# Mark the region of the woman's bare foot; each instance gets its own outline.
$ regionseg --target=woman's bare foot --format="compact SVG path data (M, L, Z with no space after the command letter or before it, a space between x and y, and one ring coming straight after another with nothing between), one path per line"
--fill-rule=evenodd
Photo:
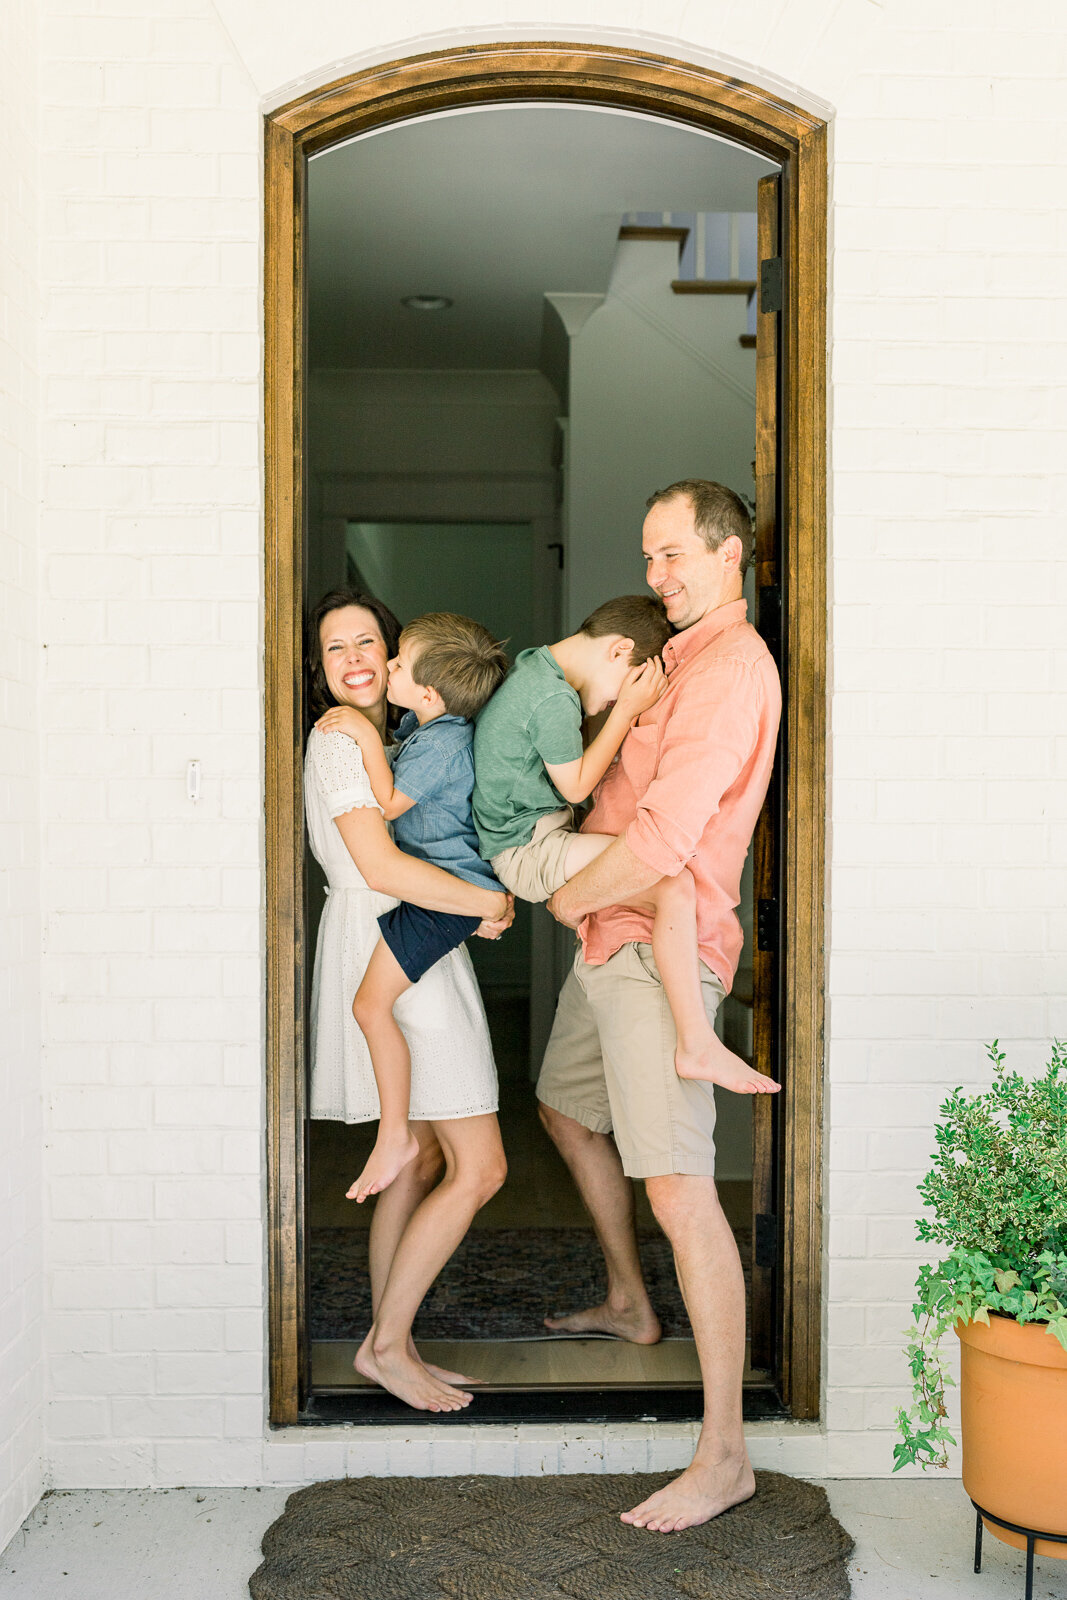
M677 1478L633 1509L621 1514L621 1521L635 1527L665 1533L675 1532L704 1523L750 1498L755 1490L754 1472L745 1456L740 1463L722 1463L712 1468L702 1466L695 1461Z
M744 1094L777 1093L781 1086L769 1077L756 1071L738 1055L728 1049L712 1031L709 1037L688 1048L679 1043L675 1056L676 1072L680 1078L713 1082L735 1093Z
M407 1350L375 1353L369 1334L355 1357L354 1366L361 1374L413 1408L437 1413L458 1411L469 1405L473 1395L457 1388L433 1375L420 1360L411 1356Z
M451 1371L426 1360L419 1354L412 1338L409 1335L408 1352L412 1359L422 1364L430 1374L445 1383L453 1386L462 1387L481 1384L484 1380L471 1378L463 1374Z
M650 1345L659 1341L662 1333L660 1322L647 1300L643 1305L615 1308L606 1302L596 1307L577 1312L544 1319L544 1326L554 1332L591 1335L608 1334L637 1344Z
M380 1129L375 1145L362 1172L346 1193L346 1197L361 1203L368 1197L384 1190L419 1153L418 1141L408 1127L403 1132L385 1133Z

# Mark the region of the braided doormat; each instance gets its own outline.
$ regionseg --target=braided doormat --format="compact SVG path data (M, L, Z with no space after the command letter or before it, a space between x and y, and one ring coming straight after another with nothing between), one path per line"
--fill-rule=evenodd
M847 1563L854 1542L830 1513L825 1491L802 1480L760 1471L755 1499L702 1526L671 1535L650 1534L619 1522L619 1512L668 1482L673 1474L337 1480L320 1483L294 1493L262 1541L265 1560L249 1580L251 1600L849 1600Z

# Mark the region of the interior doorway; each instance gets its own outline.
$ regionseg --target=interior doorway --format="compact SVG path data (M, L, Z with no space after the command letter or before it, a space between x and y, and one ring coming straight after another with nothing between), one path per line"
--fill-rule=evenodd
M640 526L644 495L678 476L719 477L753 502L761 535L749 599L785 669L787 705L797 685L784 647L797 605L784 585L791 511L780 422L796 381L789 364L782 266L793 197L777 175L797 180L797 148L710 138L686 123L615 107L544 102L474 107L392 123L342 145L319 132L305 143L298 187L303 227L299 284L309 335L300 339L293 421L304 464L289 542L271 536L286 624L338 577L356 575L405 619L423 609L464 609L518 644L550 642L610 594L641 589ZM513 1177L483 1215L443 1299L476 1315L431 1317L421 1336L497 1392L479 1396L481 1416L698 1414L697 1369L682 1306L662 1303L671 1337L652 1351L580 1339L569 1348L542 1339L538 1318L570 1298L597 1257L585 1217L535 1118L531 1082L567 953L543 911L478 960L502 1083L502 1123ZM810 1027L806 995L791 990L781 942L790 848L783 798L794 774L783 760L741 898L747 957L722 1021L730 1044L788 1079L780 1111L753 1121L748 1102L720 1105L720 1169L726 1206L751 1272L753 1402L813 1415L811 1340L816 1172L803 1181L810 1211L800 1230L775 1226L797 1189L796 1162L818 1156L811 1115L818 1061L794 1075L797 1000ZM349 1362L361 1312L352 1292L360 1271L346 1189L367 1131L305 1124L301 1016L284 1022L285 995L304 1001L303 964L284 982L284 904L273 912L270 988L272 1027L272 1363L275 1419L391 1416L374 1393L359 1394ZM313 879L294 876L289 954L311 948L316 914ZM276 870L281 822L291 869L298 815L278 816L290 768L275 794L269 837ZM284 657L268 639L275 716L284 697ZM649 1260L654 1297L674 1291L669 1261ZM286 1034L296 1052L287 1076L276 1049ZM286 740L269 721L269 736L284 765ZM292 1132L293 1173L285 1172L286 1128ZM654 1257L656 1231L647 1212L641 1218ZM465 235L466 255L443 247ZM805 815L814 773L805 771Z

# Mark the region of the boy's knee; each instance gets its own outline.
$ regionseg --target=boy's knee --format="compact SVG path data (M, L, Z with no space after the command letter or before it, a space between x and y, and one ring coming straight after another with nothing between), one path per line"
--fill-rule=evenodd
M362 1028L373 1021L377 1014L376 1009L368 997L363 993L362 989L357 989L352 1004L352 1013L357 1023Z

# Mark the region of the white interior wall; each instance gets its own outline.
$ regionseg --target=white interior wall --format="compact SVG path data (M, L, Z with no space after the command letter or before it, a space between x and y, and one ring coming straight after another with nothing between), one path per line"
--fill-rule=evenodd
M406 495L388 512L389 482L420 480L427 486L429 516L442 515L443 498L452 501L463 481L498 479L550 483L558 399L547 380L537 371L319 369L310 375L308 407L312 520L307 581L308 595L318 595L344 578L344 517L320 517L328 481L372 477L374 510L369 513L357 494L345 511L348 518L410 515ZM459 512L475 517L474 509Z
M401 0L387 11L330 0L219 0L215 10L197 0L43 0L42 255L45 276L42 633L49 664L41 712L49 1238L50 1470L57 1485L291 1481L343 1471L583 1470L676 1464L690 1447L691 1428L367 1430L264 1434L260 672L260 110L300 74L336 78L358 43L362 65L427 48L440 15L426 0ZM589 0L576 22L537 0L514 29L457 0L452 45L503 37L597 39L710 63L831 112L831 673L826 1337L824 1429L754 1427L758 1463L842 1475L889 1471L892 1413L906 1391L899 1349L917 1259L911 1224L935 1106L947 1087L982 1074L981 1042L996 1032L1022 1068L1036 1066L1052 1033L1067 1033L1064 714L1067 589L1064 578L1064 232L1049 199L1064 188L1063 11L1047 0L1011 12L981 0L963 18L953 0L755 0L744 8L710 0L672 36L652 33L638 0ZM3 182L19 197L32 182L27 73L16 67L12 96L22 136ZM204 799L193 813L183 795L188 758L204 761ZM15 910L32 919L32 889Z
M6 48L0 54L0 309L0 814L4 818L0 838L0 1115L0 1549L38 1498L46 1477L42 1443L43 1356L42 1339L43 1246L41 1216L42 1146L40 1042L40 867L38 797L37 477L38 379L37 225L38 179L35 139L38 43L36 9L31 0L12 0L5 13Z
M620 241L605 299L571 339L566 487L568 565L566 577L568 622L573 628L605 597L605 572L615 593L645 593L645 566L641 551L641 527L648 494L682 478L701 477L724 483L749 499L754 494L755 352L738 346L747 326L744 296L675 295L669 286L678 273L678 244L665 241Z

